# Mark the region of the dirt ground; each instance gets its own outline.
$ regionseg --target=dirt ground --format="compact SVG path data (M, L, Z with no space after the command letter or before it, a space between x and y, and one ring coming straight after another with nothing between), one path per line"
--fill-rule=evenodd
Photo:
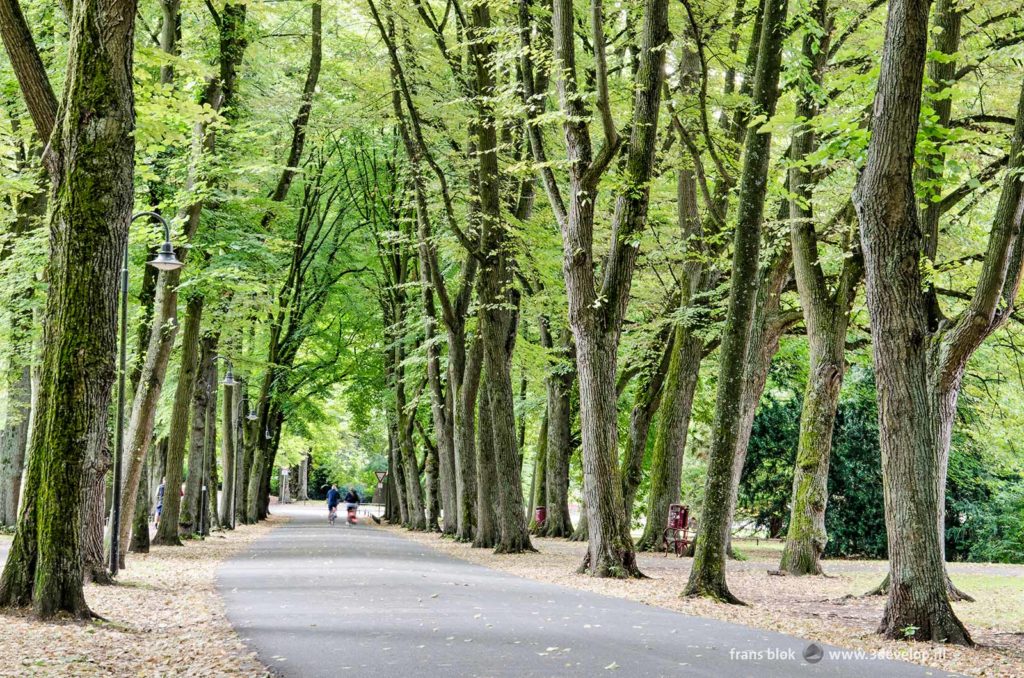
M745 560L729 561L727 577L731 591L749 605L735 606L679 596L689 575L691 559L659 554L640 554L638 563L649 579L628 581L600 579L574 573L585 552L586 544L536 538L532 541L538 553L502 556L429 533L411 533L396 527L385 528L459 558L524 577L574 587L671 609L688 614L710 617L794 635L854 650L862 650L972 676L1024 676L1024 566L950 563L951 578L962 589L975 596L978 602L954 604L957 613L968 627L979 646L973 650L936 644L884 641L875 634L885 598L859 596L883 580L887 567L884 561L826 561L827 578L803 578L768 574L777 568L781 544L738 540L733 543Z
M151 676L174 675L204 676L269 676L268 670L256 660L229 625L213 583L217 566L282 521L278 517L256 526L241 526L233 532L216 532L206 540L186 542L184 547L153 547L151 553L143 555L129 554L128 569L118 574L118 586L87 585L85 593L90 608L108 621L85 623L71 621L42 623L23 613L0 614L0 676Z

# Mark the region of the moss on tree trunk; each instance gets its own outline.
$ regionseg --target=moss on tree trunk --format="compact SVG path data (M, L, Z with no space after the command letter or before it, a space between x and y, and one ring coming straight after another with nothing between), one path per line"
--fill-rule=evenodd
M97 458L106 439L106 420L115 370L118 278L133 201L134 112L132 102L132 20L136 3L126 0L74 2L70 18L68 68L59 118L46 159L53 183L51 195L49 289L44 322L44 344L38 405L24 497L17 533L0 580L0 606L31 604L39 617L50 617L62 611L80 619L91 616L82 591L81 522L78 518L86 461Z

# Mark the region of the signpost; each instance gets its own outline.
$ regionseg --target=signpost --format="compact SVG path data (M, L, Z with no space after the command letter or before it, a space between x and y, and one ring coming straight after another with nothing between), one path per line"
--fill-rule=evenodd
M374 503L383 507L383 515L382 517L390 521L392 517L389 510L390 498L390 492L385 491L385 480L388 475L388 470L382 471L375 471L377 481L373 501ZM374 516L373 519L377 524L381 524L381 518Z

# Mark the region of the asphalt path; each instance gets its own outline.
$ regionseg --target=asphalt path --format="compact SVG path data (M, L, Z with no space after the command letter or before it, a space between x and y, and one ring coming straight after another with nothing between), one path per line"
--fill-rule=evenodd
M715 678L817 676L892 678L948 675L933 669L815 645L802 639L520 578L461 561L373 526L327 525L325 507L274 507L291 519L221 566L217 585L224 599L229 620L265 663L281 676L309 677L347 675L405 678L422 675L498 677L711 676Z

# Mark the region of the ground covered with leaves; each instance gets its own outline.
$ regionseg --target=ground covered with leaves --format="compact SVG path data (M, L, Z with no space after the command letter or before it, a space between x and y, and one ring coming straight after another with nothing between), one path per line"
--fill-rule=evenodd
M201 676L270 676L268 671L231 628L215 588L215 572L221 563L270 530L282 518L273 518L257 526L241 526L233 532L217 532L203 541L187 541L183 547L153 547L150 554L129 554L128 569L118 574L118 586L87 585L85 594L91 609L106 620L87 623L69 621L41 622L24 613L7 613L0 616L0 676L149 676L178 675Z
M861 596L880 582L886 573L885 561L851 560L826 561L826 577L795 577L770 574L778 568L780 544L740 540L734 544L745 559L728 562L728 580L732 592L749 605L745 606L724 605L707 600L680 597L692 564L690 558L667 557L662 554L640 554L640 568L649 578L641 580L598 579L574 573L583 557L587 544L550 539L532 539L538 553L502 556L429 533L413 533L390 526L391 531L459 558L523 577L568 586L697 615L780 632L863 652L868 656L900 659L957 673L976 676L1024 677L1024 566L950 563L949 568L954 583L977 598L975 603L955 603L955 609L979 645L975 650L936 644L885 641L875 634L885 598Z

